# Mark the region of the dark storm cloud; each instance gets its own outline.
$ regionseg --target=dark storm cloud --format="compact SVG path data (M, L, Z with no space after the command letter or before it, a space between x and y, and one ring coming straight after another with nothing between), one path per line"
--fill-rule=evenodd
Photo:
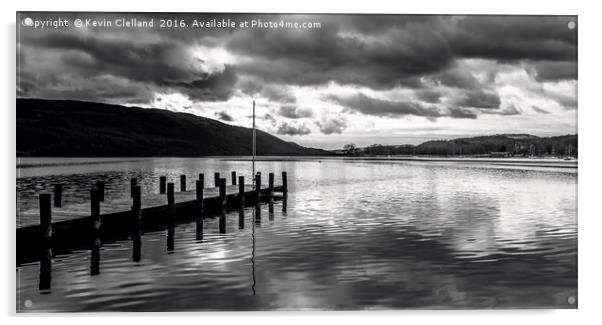
M485 110L481 110L481 112L485 114L504 115L518 115L522 114L522 110L518 107L514 105L510 105L510 106L503 108L500 110L491 110L487 109Z
M540 61L532 63L534 69L536 74L536 80L541 81L573 80L577 79L577 62L573 61Z
M449 116L453 118L475 119L477 118L477 114L474 112L468 109L464 108L448 108L449 112Z
M346 97L336 96L334 95L327 97L331 100L351 111L359 112L365 114L385 117L394 117L398 116L411 115L429 117L439 117L443 115L436 106L426 106L416 102L402 102L385 100L369 97L359 92L357 95Z
M458 97L454 100L455 105L465 107L471 107L489 109L493 109L497 108L501 105L501 101L498 94L494 92L488 91L476 90L478 91L468 91L458 94Z
M364 114L385 117L394 117L410 115L425 117L429 119L434 119L440 117L463 118L473 119L477 117L473 111L463 108L442 108L432 105L425 105L418 102L404 101L392 101L369 97L361 93L359 93L353 96L345 97L331 95L328 98L350 111L363 113Z
M461 98L458 107L499 108L499 97L487 93L486 87L467 70L458 66L458 61L464 59L486 59L507 64L531 66L539 81L576 79L577 32L567 28L567 23L577 17L526 16L414 16L376 15L291 15L169 14L169 18L231 18L238 21L260 17L265 20L313 21L322 23L322 28L309 30L245 29L115 29L102 28L93 33L74 29L48 30L21 29L19 42L20 82L17 89L19 96L29 96L117 101L142 100L149 101L155 93L181 92L194 101L226 101L240 91L246 94L257 95L282 104L291 104L297 101L287 85L317 86L335 82L339 84L362 86L377 90L386 90L401 86L415 89L417 98L424 102L390 102L358 96L343 104L354 111L381 116L417 115L434 118L444 116L472 118L473 111L438 109L428 103L439 103L441 98L432 88L432 83L453 88L457 95L467 90L474 92ZM191 57L190 48L198 44L210 47L222 47L237 59L217 71L204 71L198 68L206 63L202 59ZM140 18L149 17L160 18L158 14L125 15ZM100 76L111 76L106 87L100 84ZM116 15L94 13L87 16ZM76 17L71 12L59 15ZM558 101L572 101L569 97ZM285 109L283 115L293 112Z
M442 95L439 91L428 89L422 89L415 91L416 97L421 100L428 103L439 103L441 99Z
M277 134L284 135L305 135L311 133L311 130L304 124L300 124L298 125L291 123L284 122L279 125L277 130Z
M301 109L299 108L295 105L282 105L278 111L278 115L288 118L292 119L305 118L312 117L313 115L312 111L307 109Z
M215 112L214 114L216 117L217 118L223 121L231 122L234 121L234 118L225 111L221 111L219 112Z

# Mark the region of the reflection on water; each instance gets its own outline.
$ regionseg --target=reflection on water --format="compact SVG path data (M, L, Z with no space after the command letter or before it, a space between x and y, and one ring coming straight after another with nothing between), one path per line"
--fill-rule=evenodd
M399 162L333 161L258 161L259 171L288 171L290 193L287 200L268 203L181 224L169 224L165 230L140 234L136 229L129 240L104 243L93 240L89 250L51 257L50 252L39 262L18 266L17 302L19 311L166 310L207 310L437 308L542 307L575 308L577 293L577 230L576 199L577 175L574 170L490 166L484 165ZM129 177L136 176L145 194L158 189L158 176L165 174L175 181L181 174L194 175L216 171L228 175L232 169L249 179L252 172L246 162L213 159L146 159L136 162L25 168L18 180L19 208L35 206L35 193L59 181L65 184L65 203L86 199L76 194L97 179L106 181L107 199L129 194ZM23 307L26 300L33 302L30 308Z

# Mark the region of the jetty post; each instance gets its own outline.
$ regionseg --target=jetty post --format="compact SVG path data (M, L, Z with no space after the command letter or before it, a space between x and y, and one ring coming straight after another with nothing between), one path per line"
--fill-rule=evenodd
M213 176L213 181L215 186L212 187L219 187L219 173L214 173Z
M269 173L268 176L268 195L271 199L273 197L274 193L274 173Z
M236 171L232 171L231 174L231 179L232 185L236 185L237 180L236 178L237 174L236 176Z
M39 194L40 223L42 230L42 236L43 242L49 242L52 236L51 217L51 195L47 193Z
M182 174L181 176L180 174L180 190L181 192L185 192L186 190L186 175Z
M159 194L165 194L166 192L166 188L167 178L166 176L162 176L160 177Z
M91 219L94 232L95 231L97 231L100 227L100 191L98 188L94 188L90 190L91 208Z
M239 176L238 182L239 190L239 201L241 209L243 209L245 205L245 191L244 176Z
M139 229L140 225L141 209L141 191L140 186L136 185L132 188L132 203L131 212L132 222L133 228L135 232Z
M134 196L134 188L138 185L137 182L137 178L131 178L130 181L130 192L132 199Z
M219 181L219 201L222 209L225 209L227 205L226 192L226 179L224 178L220 178Z
M284 170L282 173L282 191L284 196L286 196L288 192L287 174L286 170L285 172Z
M257 200L257 204L260 200L261 180L261 174L258 172L255 176L255 193Z
M169 182L168 184L167 182L167 195L168 213L170 221L172 221L175 217L175 201L174 188L174 184L173 182Z
M204 173L199 173L198 176L198 180L202 181L203 187L204 189Z
M62 205L62 198L63 184L54 184L53 193L54 208L55 207L61 207Z
M98 190L98 197L100 202L104 202L105 186L105 182L103 181L97 181L96 186Z

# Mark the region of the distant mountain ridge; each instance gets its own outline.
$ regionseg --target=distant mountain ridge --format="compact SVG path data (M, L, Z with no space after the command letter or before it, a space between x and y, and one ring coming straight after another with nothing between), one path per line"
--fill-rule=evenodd
M376 144L366 147L353 149L353 153L346 149L334 151L351 155L406 155L461 156L478 156L504 153L508 156L551 156L555 155L562 156L578 156L578 134L549 137L542 137L526 134L499 134L495 135L480 136L452 139L427 141L418 145L382 145Z
M18 98L16 104L16 124L17 156L64 157L107 157L176 156L189 157L214 155L235 156L252 154L252 129L230 125L214 120L187 113L178 113L160 109L152 109L70 100L51 100ZM325 150L303 147L294 143L282 140L258 129L256 135L256 154L262 156L270 155L297 156L326 156L334 154Z

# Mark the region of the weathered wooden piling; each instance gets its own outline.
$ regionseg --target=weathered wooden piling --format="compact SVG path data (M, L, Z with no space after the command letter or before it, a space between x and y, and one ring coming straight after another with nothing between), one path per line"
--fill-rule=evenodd
M286 196L288 192L287 176L287 172L285 171L283 171L282 174L282 191L284 196Z
M261 174L258 172L255 176L255 189L257 201L259 202L260 198L261 180Z
M238 183L239 187L239 191L238 195L239 197L239 203L241 208L244 208L245 202L245 191L244 176L239 176Z
M226 208L227 201L226 200L226 179L224 178L220 178L219 181L219 200L221 208L224 209Z
M198 180L202 181L203 183L203 189L204 187L204 173L199 173L198 176Z
M103 181L97 181L96 186L98 190L98 198L100 202L104 202L105 192L105 182Z
M136 232L140 225L141 209L141 191L140 186L136 185L132 188L132 199L131 216L133 228L134 232L135 230Z
M196 240L203 240L203 223L204 213L203 192L204 180L200 179L196 181L196 197L198 213L196 219Z
M203 193L203 181L201 180L197 180L196 183L196 199L199 210L199 215L201 215L202 217L203 211L203 198L204 200Z
M174 187L174 183L170 182L168 183L167 184L167 201L168 209L170 217L171 218L175 212L175 200Z
M51 218L52 220L51 211L51 195L47 193L39 194L40 223L42 230L42 238L45 243L50 240L52 236L52 229L51 222L52 224Z
M61 184L54 184L53 193L54 197L53 195L54 206L57 207L61 207L62 205L62 195L63 185Z
M214 175L214 187L219 187L220 174L219 172L215 172Z
M91 189L90 193L91 211L91 217L92 225L94 230L98 230L100 227L100 192L97 187L96 189Z
M274 195L274 173L269 173L268 176L268 194L271 199Z
M181 192L185 192L186 190L186 175L180 175L180 190Z
M166 188L167 178L166 176L162 176L160 177L159 194L165 194L166 192Z
M138 185L137 182L137 178L131 178L130 181L130 196L133 197L134 197L134 187Z
M231 179L232 185L236 185L236 171L232 171L231 174Z

